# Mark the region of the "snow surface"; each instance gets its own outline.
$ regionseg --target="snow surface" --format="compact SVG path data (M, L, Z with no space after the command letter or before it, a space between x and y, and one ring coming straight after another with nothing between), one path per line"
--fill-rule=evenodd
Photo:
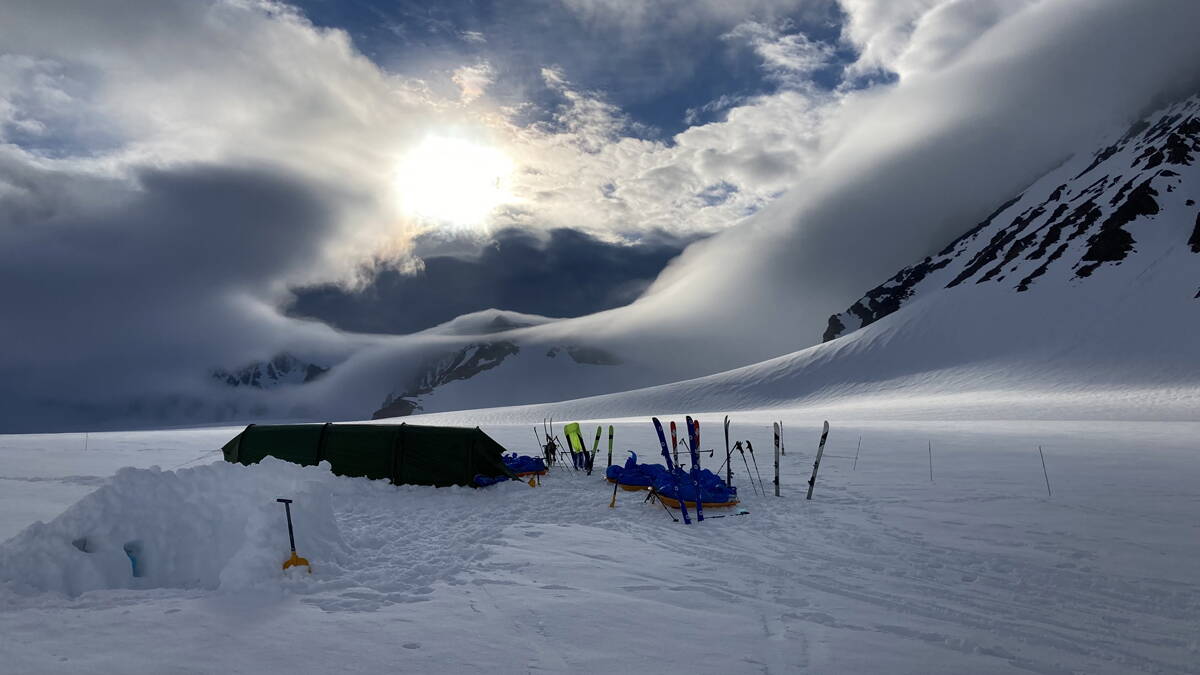
M683 526L638 494L619 492L617 509L604 480L555 469L536 490L515 482L481 490L396 487L269 460L252 468L223 464L216 449L239 428L91 434L86 452L81 434L0 437L0 538L0 587L0 670L19 673L510 672L1199 673L1200 655L1200 497L1196 422L833 420L813 502L802 499L821 422L811 411L734 412L733 438L752 440L765 485L771 490L770 420L783 417L788 455L782 459L782 498L756 496L736 455L734 476L750 514ZM615 462L633 448L645 460L656 456L657 442L647 418L617 421ZM313 574L277 569L287 552L281 496L293 498L298 550L313 563ZM531 426L487 425L483 429L513 450L532 451ZM700 415L704 447L723 447L719 415ZM134 578L122 547L139 541L143 576ZM1048 498L1036 445L1044 447L1053 496ZM934 482L929 480L928 443L932 443ZM85 536L87 553L71 543Z

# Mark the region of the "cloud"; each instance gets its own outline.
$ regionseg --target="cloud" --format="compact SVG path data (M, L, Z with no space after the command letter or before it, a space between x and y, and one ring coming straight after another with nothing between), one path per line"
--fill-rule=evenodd
M556 228L545 234L510 228L495 233L480 247L479 240L432 240L426 247L454 251L423 256L421 268L416 274L387 269L376 270L367 286L350 290L332 284L299 289L287 310L290 315L315 318L343 330L380 333L411 333L442 323L464 314L494 308L553 317L578 316L623 306L635 300L669 261L693 240L655 233L631 243L604 242L574 229Z
M461 100L465 103L470 103L483 96L487 88L494 80L495 72L488 62L481 62L471 66L464 66L455 70L451 79L461 90Z
M841 36L858 51L858 57L847 69L849 78L879 72L895 73L902 77L931 70L951 62L954 56L1000 21L1021 11L1038 0L840 0L847 18Z
M9 402L0 413L0 428L128 416L132 399L206 394L204 378L208 367L268 356L288 346L333 358L365 343L318 325L287 320L272 309L291 284L338 278L363 260L401 246L416 230L396 217L390 185L395 156L437 112L437 102L412 82L388 76L352 49L344 33L318 30L282 5L236 2L62 3L8 2L0 36L0 273L0 303L7 312L0 338L0 396Z
M733 41L740 40L747 42L761 59L762 67L771 79L786 87L796 89L806 89L813 86L812 77L813 73L829 65L834 56L834 45L817 42L798 32L790 33L785 32L790 26L786 23L781 27L767 25L754 21L747 21L738 25L722 38Z
M683 322L696 307L688 299L701 297L723 309L719 317L710 316L713 342L737 339L728 326L763 325L745 356L747 361L815 344L827 316L900 268L939 248L1070 154L1090 151L1104 134L1119 129L1164 99L1192 92L1200 85L1200 42L1188 39L1189 26L1200 20L1200 5L1182 0L1152 4L1061 0L1034 4L966 39L940 68L902 78L894 85L846 95L831 117L819 156L794 190L748 222L689 248L628 313L632 323L643 315L656 321ZM756 303L736 302L752 296Z
M267 314L257 299L271 294L280 278L287 278L309 249L336 229L340 197L301 177L268 170L192 166L139 172L131 185L100 179L109 202L59 202L51 213L0 228L0 303L6 311L0 391L8 403L0 411L0 429L46 424L68 403L76 423L105 406L128 406L131 393L150 398L202 390L204 370L196 365L246 359L286 343L301 345L308 353L344 354L349 341L318 325L290 325ZM42 171L26 177L26 185L46 184L53 193L64 176ZM71 177L88 183L87 176Z
M782 91L776 95L756 97L728 110L722 120L690 128L666 142L639 138L630 119L600 93L577 90L559 69L545 69L546 82L560 93L563 101L548 120L523 127L510 124L505 148L525 170L513 179L512 191L519 199L512 210L495 215L494 226L551 226L564 223L609 238L613 233L661 230L681 235L714 233L738 223L793 186L816 155L824 113L832 98L810 92ZM721 183L736 187L727 200L715 204L703 197L705 193Z

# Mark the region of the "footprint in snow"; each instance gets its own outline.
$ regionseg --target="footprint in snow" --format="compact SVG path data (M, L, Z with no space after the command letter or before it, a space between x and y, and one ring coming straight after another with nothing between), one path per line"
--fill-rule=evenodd
M402 644L404 649L418 649L421 647L420 643L412 642Z

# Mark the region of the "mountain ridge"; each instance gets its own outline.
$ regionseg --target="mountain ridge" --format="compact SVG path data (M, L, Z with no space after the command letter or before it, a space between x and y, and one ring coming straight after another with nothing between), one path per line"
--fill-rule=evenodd
M1019 274L1015 292L1026 292L1054 266L1069 265L1075 280L1090 277L1107 264L1118 265L1136 248L1136 240L1126 227L1140 218L1159 214L1161 199L1183 186L1182 169L1193 167L1200 149L1200 95L1195 95L1151 115L1153 120L1138 120L1118 140L1096 151L1087 165L1064 182L1057 182L1080 162L1078 157L1043 177L936 254L901 270L843 311L830 317L821 341L826 342L877 321L938 284L947 289L966 283L1002 282ZM1200 211L1189 244L1192 252L1200 252ZM1092 181L1081 188L1077 183L1086 177ZM1194 198L1184 202L1184 206L1195 206Z

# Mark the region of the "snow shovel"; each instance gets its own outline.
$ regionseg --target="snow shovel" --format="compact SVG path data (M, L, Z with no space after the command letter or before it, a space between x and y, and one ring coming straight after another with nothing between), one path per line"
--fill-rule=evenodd
M295 546L293 528L290 513L290 505L293 500L280 498L276 501L284 504L287 519L291 554L290 558L282 564L282 568L285 570L291 567L302 565L308 568L308 571L311 575L311 567L309 562L306 558L298 557Z

